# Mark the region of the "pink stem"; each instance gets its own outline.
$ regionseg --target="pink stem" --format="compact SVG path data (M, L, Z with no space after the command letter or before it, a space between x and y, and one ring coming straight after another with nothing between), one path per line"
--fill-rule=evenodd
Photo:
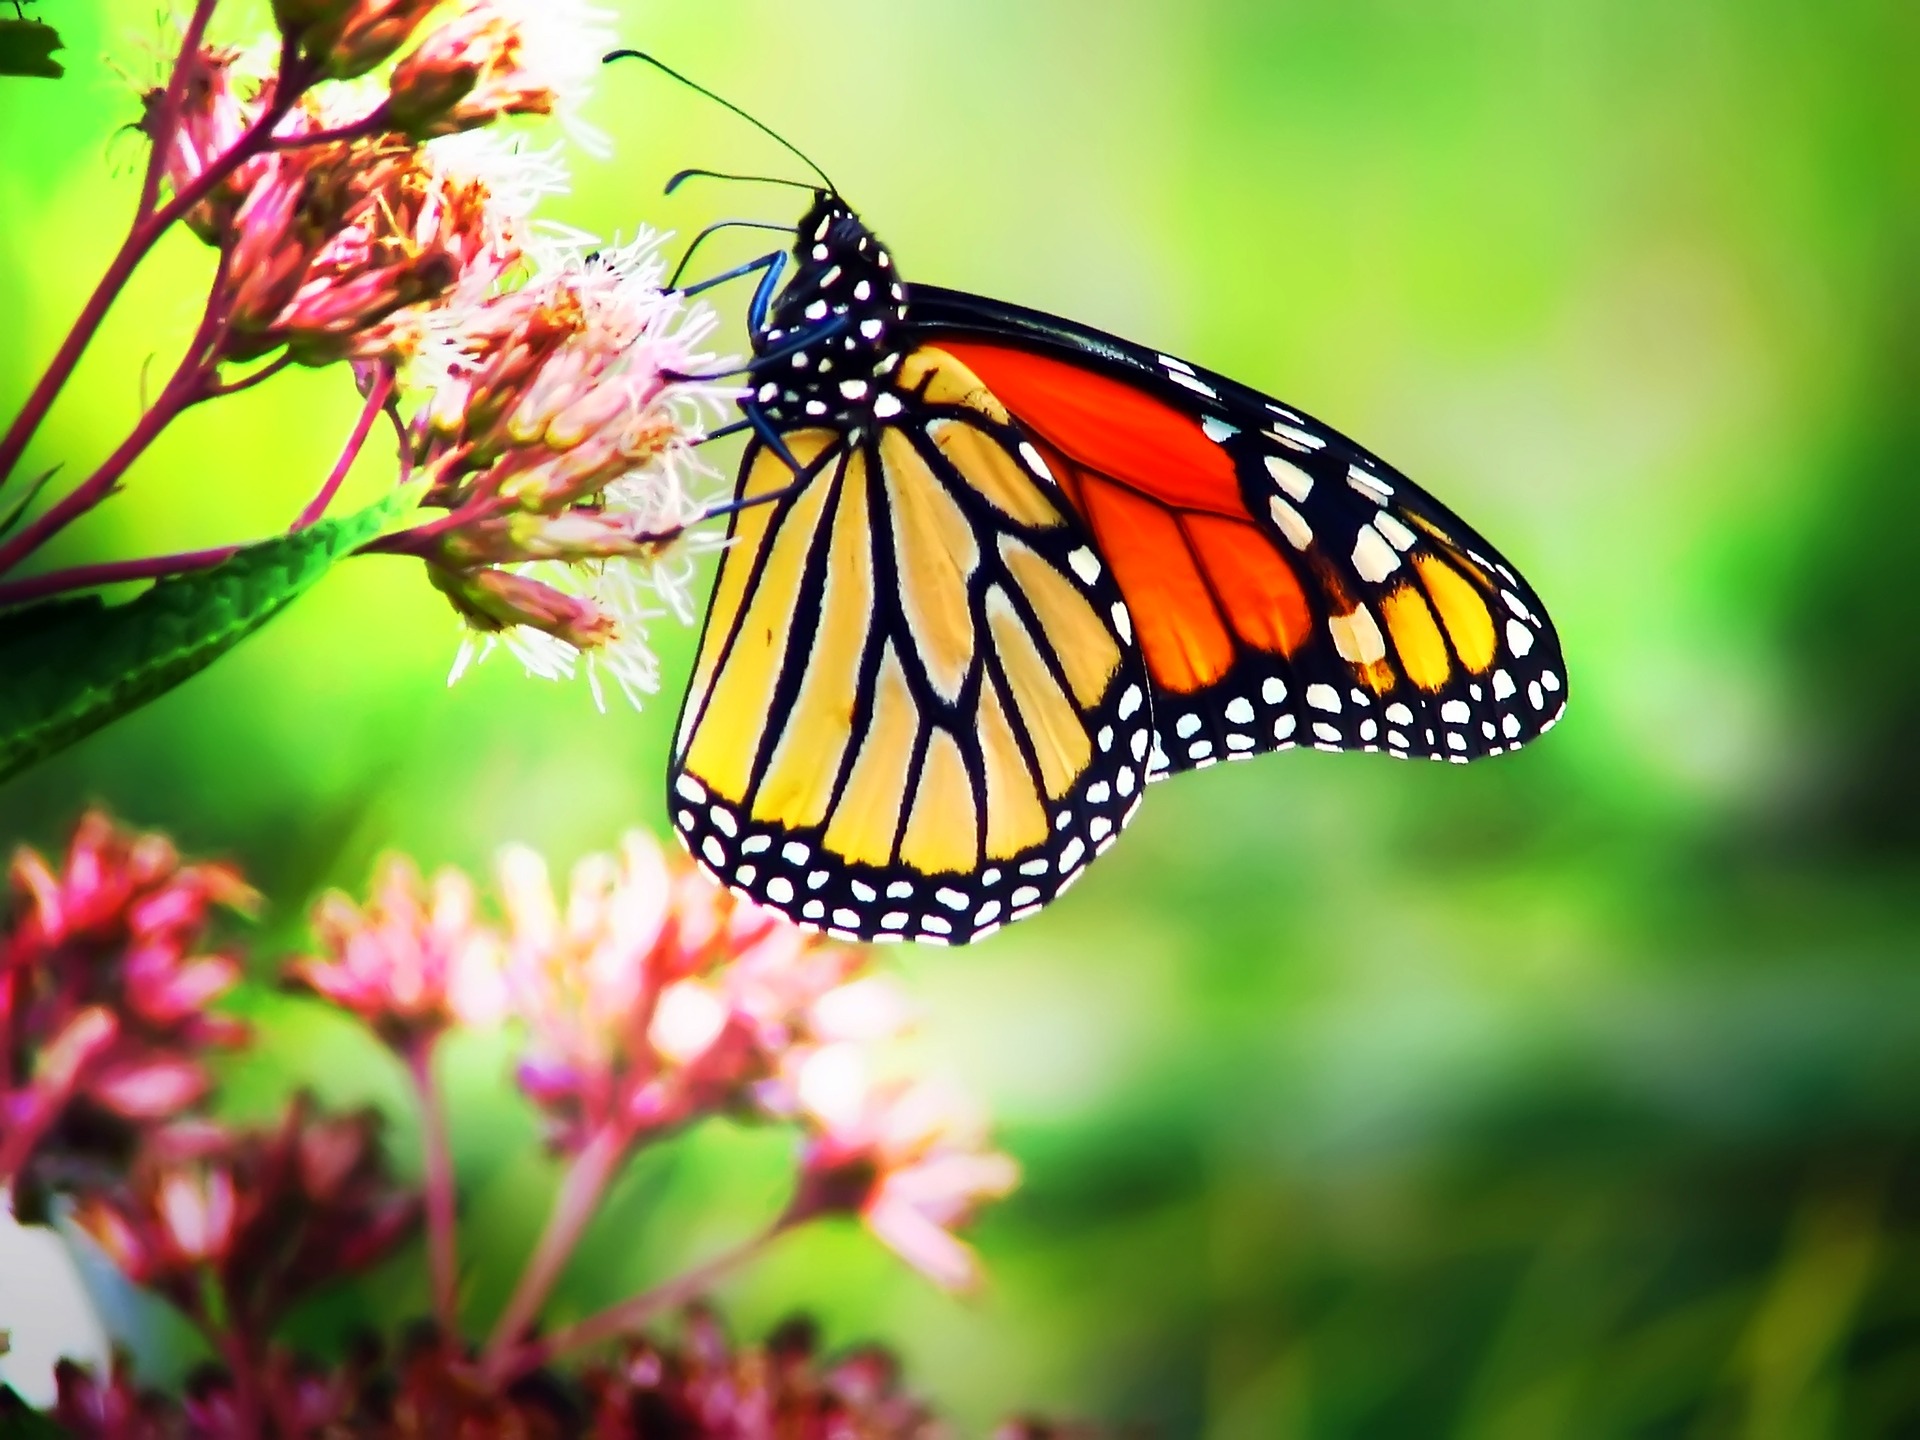
M621 1126L610 1124L593 1135L570 1168L536 1248L510 1300L497 1321L481 1358L481 1370L498 1380L515 1345L549 1295L629 1147L630 1134Z
M390 130L387 104L383 103L360 120L329 130L313 131L277 138L272 141L272 148L283 152L315 145L370 138Z
M425 1180L425 1202L428 1248L435 1316L445 1337L457 1337L457 1200L443 1092L437 1084L433 1071L434 1040L429 1039L412 1046L406 1057L422 1115Z
M45 597L109 584L161 578L215 566L247 547L243 543L189 552L72 567L13 581L0 581L0 608ZM382 371L342 455L321 488L289 529L291 534L319 521L363 446L393 384L391 371ZM165 424L164 418L152 433Z
M0 607L15 605L53 595L117 583L164 578L218 565L246 547L240 543L178 554L85 565L49 572L10 582L0 581Z
M292 365L293 361L291 355L284 353L270 362L240 378L208 387L205 393L207 398L220 398L241 393L255 386Z
M255 1357L237 1326L219 1338L218 1348L226 1362L232 1380L238 1437L260 1437L263 1433L261 1399Z
M158 401L141 418L123 442L89 478L0 547L0 575L4 575L72 521L110 494L117 481L179 412L188 395L203 377L195 355L190 354Z
M688 1304L712 1288L721 1278L764 1252L786 1227L778 1225L662 1284L524 1346L515 1353L501 1378L512 1378L564 1354L631 1333L656 1316Z
M180 108L191 70L190 61L195 58L218 0L198 0L185 29L165 94L153 117L152 148L136 210L136 217L147 217L156 201L165 167L165 157L180 118Z
M361 412L333 469L320 489L294 522L291 530L298 531L315 524L321 519L362 449L393 388L394 378L392 370L383 366L364 401Z
M131 275L163 233L193 209L270 139L272 131L283 119L306 84L306 77L298 73L292 41L285 42L271 102L231 149L213 163L157 212L137 214L128 234L53 359L0 442L0 485L12 474L26 448ZM72 517L71 513L24 549L12 544L0 551L0 573ZM102 498L95 495L80 510Z

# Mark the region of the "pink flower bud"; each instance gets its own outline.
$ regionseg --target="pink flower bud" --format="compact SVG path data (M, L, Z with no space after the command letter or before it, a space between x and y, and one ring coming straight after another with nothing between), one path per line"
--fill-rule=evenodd
M390 83L389 112L398 128L418 138L450 134L511 114L548 114L557 100L548 80L527 68L527 39L522 25L489 0L472 0L468 7L429 33L417 48L397 64Z
M87 1067L111 1046L119 1034L119 1022L109 1010L97 1005L80 1010L44 1045L35 1060L35 1085L50 1094L63 1095L77 1088Z
M223 1169L213 1168L200 1171L175 1171L161 1178L156 1197L156 1210L171 1249L179 1258L191 1262L203 1262L223 1256L229 1244L237 1206L232 1176Z
M165 1058L142 1062L131 1062L105 1070L87 1085L88 1096L109 1111L129 1120L155 1120L174 1115L202 1098L211 1084L203 1067L190 1060Z
M592 650L610 643L619 634L618 618L592 600L567 594L549 585L509 571L492 568L454 572L429 565L430 578L472 624L485 630L524 625L560 640L580 651Z
M303 53L320 67L327 78L346 79L365 74L391 57L411 38L421 21L435 9L440 0L274 0L274 14L283 34L301 39Z

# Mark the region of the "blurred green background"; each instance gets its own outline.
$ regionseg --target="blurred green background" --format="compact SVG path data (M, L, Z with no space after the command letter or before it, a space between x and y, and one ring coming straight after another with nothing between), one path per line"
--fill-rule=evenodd
M1526 753L1466 770L1299 752L1162 786L1122 845L1045 915L972 950L889 952L926 1006L930 1051L988 1101L1028 1183L976 1231L992 1278L977 1300L946 1299L853 1229L804 1236L721 1296L747 1333L802 1305L839 1341L880 1338L969 1430L1020 1407L1168 1436L1920 1435L1920 789L1914 537L1920 534L1920 7L1894 0L1794 6L1773 0L1347 0L1343 3L703 0L630 7L620 32L750 108L816 156L916 277L1067 313L1244 378L1350 432L1451 502L1525 567L1559 623L1573 680L1568 722ZM534 842L561 863L664 818L660 778L692 633L661 622L668 691L643 713L595 714L583 686L546 686L499 657L449 691L455 622L411 566L358 560L208 674L0 792L0 833L52 844L86 798L244 863L275 900L264 949L298 944L301 901L323 883L359 887L383 849L480 868L506 839ZM98 57L148 76L157 27L147 0L44 0L68 42L66 81L0 81L0 410L17 405L119 238L137 181L133 93ZM189 547L281 529L324 471L355 406L343 374L285 379L185 423L61 554L66 561ZM796 167L727 113L636 67L607 74L590 113L617 141L611 162L576 157L576 192L552 212L599 233L796 213L788 192L744 186L658 192L681 165ZM561 1294L577 1314L740 1234L778 1203L786 1141L713 1129L650 1161L619 1193ZM208 256L182 242L145 270L34 453L77 474L131 423L143 357L167 358L196 312ZM499 1302L553 1183L479 1046L457 1055L456 1140L475 1206L476 1314ZM317 1064L330 1097L399 1103L400 1085L338 1027L263 997L280 1043L235 1081L242 1108ZM411 1260L308 1317L317 1344L360 1314L417 1311L425 1285Z

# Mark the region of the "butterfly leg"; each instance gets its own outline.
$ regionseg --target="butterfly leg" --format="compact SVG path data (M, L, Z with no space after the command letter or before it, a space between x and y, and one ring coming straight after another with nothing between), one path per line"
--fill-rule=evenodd
M696 446L751 430L791 469L798 473L802 468L797 460L792 456L779 432L756 409L754 413L740 420L729 423L705 434L699 440L690 442ZM731 507L710 513L724 513Z
M774 251L739 266L686 287L680 293L689 297L733 280L763 271L748 309L749 328L756 333L763 329L771 302L788 259L786 251Z
M739 498L709 507L701 513L699 522L731 514L749 507L779 501L797 492L839 452L832 446L809 465L804 465L794 457L779 433L753 405L743 406L748 418L728 428L731 432L743 426L751 426L762 441L768 445L793 473L793 481L777 489L747 498Z

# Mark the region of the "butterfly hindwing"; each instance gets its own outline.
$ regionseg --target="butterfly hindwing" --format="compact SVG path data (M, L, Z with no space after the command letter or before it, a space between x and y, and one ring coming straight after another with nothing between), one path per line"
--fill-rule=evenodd
M919 349L897 368L881 426L791 428L781 438L803 468L800 483L772 449L756 441L743 465L734 537L723 558L677 740L671 783L676 825L692 852L724 883L801 921L856 939L967 940L1036 909L1068 885L1131 817L1145 783L1152 740L1149 683L1124 597L1041 458L975 374L939 350Z

